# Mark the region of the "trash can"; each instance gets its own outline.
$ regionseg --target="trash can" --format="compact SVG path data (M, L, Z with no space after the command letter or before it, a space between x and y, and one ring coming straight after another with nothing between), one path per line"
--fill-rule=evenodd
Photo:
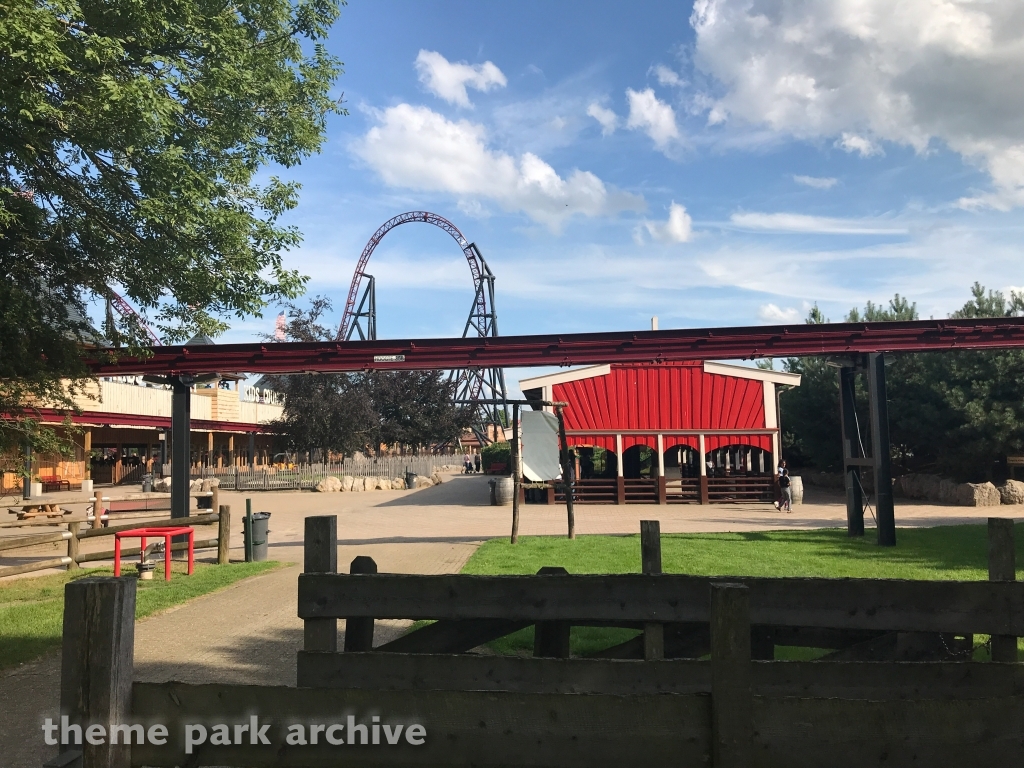
M488 482L489 489L490 505L494 506L498 504L496 496L496 480L491 478Z
M408 490L414 490L417 476L417 474L408 470L405 474L405 479L406 485Z
M243 533L251 536L251 549L253 561L263 561L267 560L268 554L268 548L269 520L272 513L266 512L257 512L252 515L251 530L244 530ZM249 525L244 527L248 529Z
M147 473L142 475L142 493L149 493L153 492L153 473Z

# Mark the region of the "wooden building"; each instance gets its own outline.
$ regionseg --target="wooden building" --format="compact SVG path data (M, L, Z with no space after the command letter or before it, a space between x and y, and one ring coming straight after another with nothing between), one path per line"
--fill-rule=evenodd
M779 388L799 386L800 375L716 362L680 362L655 364L619 364L594 366L520 380L520 387L527 399L567 402L564 414L568 443L574 447L577 464L576 494L580 501L617 503L642 502L700 502L757 500L771 498L772 477L780 453Z

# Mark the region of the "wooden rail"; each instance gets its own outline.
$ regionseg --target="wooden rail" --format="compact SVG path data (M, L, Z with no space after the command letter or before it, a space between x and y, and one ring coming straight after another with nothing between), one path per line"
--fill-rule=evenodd
M66 585L61 710L73 722L155 722L168 726L168 743L132 746L84 745L83 767L206 765L291 768L338 765L343 756L362 766L466 765L610 768L625 765L712 765L716 768L805 768L880 765L1017 765L1024 759L1024 665L995 662L796 662L755 660L759 619L832 623L843 615L864 627L934 632L936 627L963 626L1018 634L1022 628L1021 594L1010 581L950 584L811 579L697 579L657 574L656 525L643 527L644 575L632 577L577 577L551 572L532 577L452 577L455 581L377 574L370 558L356 558L349 575L337 576L336 522L330 516L306 518L306 572L300 578L300 615L305 621L305 649L298 657L299 687L218 684L126 683L132 679L133 579L85 579ZM624 616L634 623L664 625L685 616L703 622L709 642L710 659L607 660L552 657L562 631L583 616L586 623L616 623ZM374 617L426 616L441 620L406 635L439 647L465 636L513 631L524 622L546 627L532 658L389 652L399 641L372 650ZM269 744L201 745L185 754L186 723L251 723L252 716L265 725ZM426 732L422 745L363 745L354 724L370 724L374 717L387 724L422 724ZM288 745L285 738L292 724L339 723L344 742ZM992 538L992 563L1005 559L1006 524L998 524ZM345 652L338 652L337 616L349 610ZM948 612L938 601L937 586L948 588ZM819 586L836 587L827 606Z
M140 521L98 528L82 528L82 522L93 522L94 518L55 520L55 524L66 525L68 530L6 538L0 538L0 552L50 543L67 542L67 555L60 558L48 558L15 566L0 568L0 578L63 566L70 570L76 569L83 563L114 559L114 550L82 553L80 549L80 541L99 537L112 536L117 532L140 527ZM230 508L221 504L219 511L180 518L149 519L163 510L158 510L142 515L139 520L145 519L145 527L170 527L183 525L198 526L218 525L217 538L195 539L194 550L216 548L218 552L218 563L229 563L230 519ZM122 548L122 556L138 555L142 552L139 547ZM187 551L187 543L181 542L172 545L172 551Z

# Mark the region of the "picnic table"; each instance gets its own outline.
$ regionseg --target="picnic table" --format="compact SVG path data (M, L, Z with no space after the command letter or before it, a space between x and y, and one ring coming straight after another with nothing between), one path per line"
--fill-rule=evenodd
M114 567L114 576L119 578L121 569L121 538L140 538L140 563L145 561L146 544L147 538L164 538L165 581L171 581L171 567L172 537L178 535L188 535L188 575L192 575L194 570L194 529L190 526L179 526L175 527L145 527L115 532Z
M72 512L69 510L61 510L60 506L54 502L27 501L21 505L21 510L15 508L9 509L9 514L16 514L18 520L22 520L31 519L37 517L46 517L50 518L63 516Z

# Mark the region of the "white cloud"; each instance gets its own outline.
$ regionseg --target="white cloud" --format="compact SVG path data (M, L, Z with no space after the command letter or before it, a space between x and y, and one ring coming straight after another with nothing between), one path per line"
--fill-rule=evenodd
M653 89L649 88L639 92L630 89L626 91L630 110L626 125L627 128L644 130L655 143L658 149L664 151L680 137L673 108L668 104L659 100L655 95Z
M881 142L894 142L924 152L937 140L988 171L994 191L960 201L963 206L989 205L1001 208L1024 204L1024 91L1019 80L1024 68L1024 10L1019 0L902 0L759 0L697 0L690 21L697 34L695 65L715 78L725 91L709 112L714 119L732 116L798 137L836 139L841 147L867 156L880 150Z
M881 146L870 140L862 136L847 132L843 132L840 138L836 140L835 145L849 153L857 153L862 157L867 157L884 155L884 151Z
M556 232L567 218L575 214L594 217L644 209L644 199L607 185L592 173L576 169L563 178L548 163L529 151L517 157L488 147L486 131L483 126L464 120L452 121L425 107L400 104L377 114L378 123L352 145L353 151L378 173L386 184L410 189L451 193L462 199L484 199L492 201L507 211L520 211Z
M602 135L610 135L615 131L618 125L619 119L615 112L595 102L589 105L587 109L587 114L598 122L602 128Z
M672 243L682 243L690 241L692 237L692 220L683 205L673 202L670 206L668 219L664 223L645 220L641 225L653 239L661 242Z
M758 310L758 318L764 322L785 324L798 322L801 317L800 311L793 307L782 308L773 303L768 303L760 306Z
M804 175L794 175L793 179L796 183L813 188L826 190L831 188L837 184L837 179L832 177L815 177Z
M655 75L660 85L665 86L677 87L685 85L685 81L675 71L664 65L660 64L651 68L651 72Z
M452 63L439 53L432 51L420 50L415 62L420 82L431 92L448 102L466 108L472 107L467 91L468 87L484 92L507 85L506 77L497 66L490 61L474 65L463 62Z
M732 224L743 229L812 234L830 234L885 235L905 234L909 231L904 227L898 227L881 223L875 220L833 218L790 213L769 213L752 212L734 214L729 218Z

